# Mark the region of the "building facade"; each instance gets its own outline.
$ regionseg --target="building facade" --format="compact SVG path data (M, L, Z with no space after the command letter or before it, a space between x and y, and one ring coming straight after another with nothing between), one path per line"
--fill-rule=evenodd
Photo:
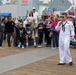
M13 17L18 17L16 18L20 17L23 18L21 17L25 17L26 11L28 11L26 10L31 11L33 7L36 7L37 10L39 10L39 0L0 0L0 12L3 13L11 13Z
M24 18L27 10L30 11L31 11L33 7L37 7L36 8L40 15L45 14L43 15L47 14L46 15L50 13L56 11L60 11L58 10L63 11L64 11L68 9L71 5L71 3L67 0L65 0L67 1L63 3L62 0L56 0L58 1L54 0L0 0L0 12L4 13L2 12L7 13L11 13L13 17L15 17L20 18L18 17Z

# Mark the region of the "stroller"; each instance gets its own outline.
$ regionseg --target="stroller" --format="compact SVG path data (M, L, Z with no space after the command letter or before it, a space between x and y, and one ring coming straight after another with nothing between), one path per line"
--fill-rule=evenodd
M73 41L70 41L70 47L74 49L76 49L76 35L75 38Z

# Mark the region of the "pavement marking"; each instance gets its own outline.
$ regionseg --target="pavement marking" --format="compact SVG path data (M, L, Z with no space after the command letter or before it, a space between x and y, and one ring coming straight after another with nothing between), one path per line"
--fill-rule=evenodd
M58 50L57 49L51 50L53 49L49 48L44 47L46 48L41 48L34 50L26 52L13 55L1 58L0 59L0 74L1 74L14 69L27 65L41 60L44 59L45 59L51 56L58 54Z

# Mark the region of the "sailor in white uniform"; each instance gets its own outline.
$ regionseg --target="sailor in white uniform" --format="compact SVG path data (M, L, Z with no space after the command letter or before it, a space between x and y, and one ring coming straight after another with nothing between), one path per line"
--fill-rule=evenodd
M74 26L72 22L67 20L67 14L66 13L62 13L61 20L56 27L56 30L60 30L59 41L59 49L60 59L60 63L57 64L60 65L66 65L64 64L69 63L70 66L74 65L73 64L72 58L70 52L70 39L73 40L74 40L74 34L75 36L74 30Z

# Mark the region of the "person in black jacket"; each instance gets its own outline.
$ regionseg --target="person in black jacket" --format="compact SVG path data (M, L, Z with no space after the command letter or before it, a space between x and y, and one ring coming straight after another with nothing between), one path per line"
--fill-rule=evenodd
M39 24L38 25L37 30L38 28L38 46L39 48L42 47L41 44L43 40L44 27L43 20L41 19Z
M8 47L11 47L11 40L10 42L11 36L12 36L14 40L15 35L14 37L14 32L15 24L13 20L12 22L12 17L10 17L9 16L8 21L6 24L5 28L7 32L7 37ZM14 45L14 44L13 43L13 45Z
M22 48L24 48L24 43L26 34L25 29L26 28L24 28L22 23L19 23L19 28L17 30L17 37L20 42L19 43L18 47L20 48L22 44Z
M6 27L8 20L7 16L4 20L4 26L5 24L4 31L4 41L6 41L7 30L6 29L7 25Z

